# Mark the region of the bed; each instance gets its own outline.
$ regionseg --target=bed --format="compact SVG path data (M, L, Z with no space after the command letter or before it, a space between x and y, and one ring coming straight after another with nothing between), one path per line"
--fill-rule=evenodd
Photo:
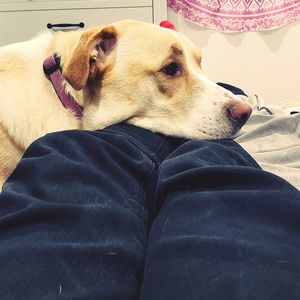
M245 149L248 151L264 170L275 174L283 178L298 189L300 189L300 106L295 106L291 103L286 102L281 105L266 105L263 100L259 95L243 98L252 105L253 111L252 115L235 140Z

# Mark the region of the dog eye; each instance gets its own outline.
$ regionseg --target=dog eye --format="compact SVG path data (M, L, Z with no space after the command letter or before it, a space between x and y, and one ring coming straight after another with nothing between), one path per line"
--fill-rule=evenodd
M180 76L182 73L181 67L179 63L173 62L169 64L161 69L162 72L166 75L174 77L176 76Z

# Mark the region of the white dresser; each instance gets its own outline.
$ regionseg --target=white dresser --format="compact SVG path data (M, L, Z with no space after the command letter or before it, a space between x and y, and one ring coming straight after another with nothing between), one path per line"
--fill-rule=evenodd
M49 30L47 27L52 27L50 30L77 30L81 27L86 28L109 23L123 19L136 19L157 24L162 20L167 18L166 0L70 0L0 0L0 46L7 44L26 40L32 37L42 30Z

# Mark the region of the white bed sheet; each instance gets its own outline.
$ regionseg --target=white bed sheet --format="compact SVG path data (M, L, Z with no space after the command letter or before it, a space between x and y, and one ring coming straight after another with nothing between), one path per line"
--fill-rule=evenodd
M283 109L278 106L266 106L260 96L256 96L245 99L253 106L253 113L244 127L238 136L235 140L253 157L264 170L272 173L281 177L300 190L300 107L290 107Z

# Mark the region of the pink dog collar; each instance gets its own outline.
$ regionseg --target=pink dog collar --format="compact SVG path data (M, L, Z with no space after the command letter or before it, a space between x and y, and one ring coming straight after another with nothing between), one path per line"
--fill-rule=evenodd
M48 78L51 82L60 100L64 106L66 108L72 111L77 118L82 118L83 114L83 109L70 94L67 93L64 86L64 79L62 75L59 62L59 58L54 54L44 60L43 65L44 72Z

